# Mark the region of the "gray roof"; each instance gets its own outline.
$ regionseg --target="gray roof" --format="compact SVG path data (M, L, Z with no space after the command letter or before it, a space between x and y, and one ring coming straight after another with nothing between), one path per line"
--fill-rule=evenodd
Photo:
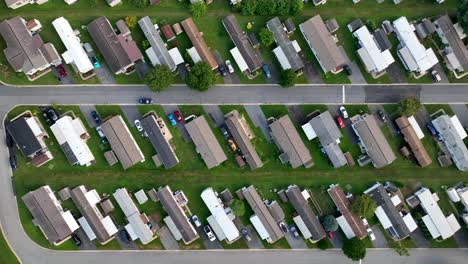
M459 170L464 171L468 171L468 150L463 140L458 133L455 128L449 116L443 115L431 121L432 123L437 131L438 131L452 157L452 159Z
M455 56L465 72L468 70L468 50L462 39L460 39L456 30L451 21L450 17L446 15L439 17L435 22L439 31L443 32L443 34Z
M289 64L290 64L293 71L297 71L304 68L304 64L301 58L294 47L293 42L289 38L289 37L285 31L281 22L277 16L266 23L267 27L273 34L276 43L282 50L288 60Z
M136 164L145 160L144 156L121 116L114 116L102 123L101 127L105 135L108 140L113 151L121 163L124 169L126 169Z
M387 140L383 134L376 121L374 116L365 114L366 115L357 115L351 118L352 126L359 138L361 143L365 148L368 156L371 158L373 163L376 168L380 168L384 166L392 163L396 158L396 157Z
M50 243L54 244L58 244L72 234L72 230L71 230L62 216L63 211L56 206L56 205L50 196L55 194L49 192L49 186L43 186L33 191L29 192L21 198L31 213L35 222L37 223Z
M303 23L299 25L302 33L320 64L322 68L325 73L339 69L346 63L346 59L341 51L338 47L334 39L326 27L320 15L316 15Z
M271 203L267 205L267 207L272 216L274 220L278 223L284 220L285 218L285 214L281 207L276 201L272 201Z
M202 115L189 122L185 124L185 126L196 147L196 150L201 156L208 168L212 168L217 166L228 159L212 131L205 117Z
M222 20L222 22L231 39L235 45L238 49L248 66L250 72L253 72L258 69L262 66L262 59L259 53L255 51L250 43L246 34L242 30L239 25L237 20L234 15L229 15Z
M117 35L115 31L106 17L99 17L88 24L87 29L110 68L113 73L119 73L124 71L138 60L144 58L134 40L125 37L123 34Z
M173 195L173 193L169 186L165 186L157 191L157 195L163 207L170 217L174 223L181 235L183 240L187 244L195 240L199 237L198 233L195 231L192 225L187 218L186 214L184 213L182 209L178 204Z
M263 166L263 164L259 156L244 129L243 126L248 124L242 122L241 117L237 111L233 111L226 115L225 123L236 143L239 147L241 151L247 162L252 170L259 168Z
M151 20L147 15L138 21L138 23L150 45L160 64L168 66L172 71L176 70L176 66L172 58L169 53L167 48L160 35L157 31Z
M383 185L377 183L369 189L363 192L368 195L375 201L378 206L381 206L387 216L392 224L393 228L391 229L390 233L398 239L403 239L409 236L410 232L403 219L398 209L396 208Z
M373 34L374 37L380 49L380 50L384 51L391 48L392 46L392 45L386 34L384 30L380 29L377 29Z
M262 224L269 235L270 243L274 243L275 242L284 236L283 232L281 230L263 201L262 200L253 185L248 187L242 189L242 193L255 215L256 215Z
M305 145L297 131L289 116L285 115L275 121L268 126L270 126L271 134L277 146L282 153L281 157L285 159L290 163L293 168L296 168L303 165L306 167L310 167L314 165L311 154Z
M37 138L32 130L29 126L27 122L28 117L21 117L8 124L7 123L6 128L14 140L20 150L23 154L23 155L27 157L31 157L45 148Z
M142 127L143 127L145 132L147 133L152 145L155 148L159 158L163 164L167 169L176 166L179 162L178 158L176 154L169 141L165 137L160 127L163 124L159 124L157 119L152 113L141 120Z
M318 241L326 237L326 233L324 229L320 223L316 215L315 215L307 201L302 194L302 193L298 186L294 185L290 185L286 191L289 200L311 234L312 236L312 241Z

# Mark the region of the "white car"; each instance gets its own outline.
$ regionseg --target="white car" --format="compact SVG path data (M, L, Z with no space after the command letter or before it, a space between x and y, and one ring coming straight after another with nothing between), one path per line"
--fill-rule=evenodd
M234 69L232 65L230 60L226 60L225 63L228 69L229 73L232 73L230 74L234 73Z
M348 112L346 110L344 106L340 106L339 111L340 111L343 118L346 119L349 117Z
M374 241L376 238L371 228L367 228L367 232L369 237L371 241Z
M192 222L194 223L196 227L200 227L201 225L201 223L197 215L193 215L191 218Z
M362 218L362 221L365 227L369 226L368 225L368 222L366 218Z
M203 227L204 232L205 232L208 237L210 241L215 241L216 239L216 238L210 226L207 225Z
M432 78L434 82L439 82L441 81L441 77L439 73L435 70L434 69L431 73Z
M134 122L135 126L139 132L142 132L143 130L143 128L140 121L139 120L135 120Z

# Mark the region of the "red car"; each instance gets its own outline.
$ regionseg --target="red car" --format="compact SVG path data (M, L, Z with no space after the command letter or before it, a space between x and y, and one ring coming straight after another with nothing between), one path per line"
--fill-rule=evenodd
M181 123L183 121L183 117L179 111L175 111L174 114L176 118L177 122Z
M63 78L67 76L67 73L63 65L61 64L60 64L56 66L56 68L58 72L59 73L61 78Z
M345 128L345 124L342 118L341 117L337 117L337 118L336 120L338 124L341 129Z
M334 233L332 232L327 232L328 237L332 239L334 238Z

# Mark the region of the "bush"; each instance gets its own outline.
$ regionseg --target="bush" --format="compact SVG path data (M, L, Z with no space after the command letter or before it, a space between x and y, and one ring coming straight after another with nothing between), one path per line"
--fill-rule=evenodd
M244 202L243 202L239 200L235 199L231 205L232 206L230 206L232 210L236 216L241 217L245 214L245 206Z
M273 44L274 42L274 38L273 33L266 28L262 28L259 33L259 35L260 41L264 47L267 47Z
M138 18L135 16L126 16L124 20L126 25L127 25L127 27L131 30L135 28L138 22Z
M156 65L156 67L147 73L146 74L144 80L145 82L151 90L158 92L165 90L168 87L173 84L174 80L174 76L170 69L165 65Z
M191 5L190 8L191 12L193 17L198 18L205 16L207 12L207 7L206 5L202 0Z
M147 7L149 5L149 1L147 0L133 0L132 2L134 7L140 8Z
M142 41L142 46L145 51L147 49L151 46L148 40L146 39Z
M256 10L256 14L259 15L264 16L268 16L275 15L276 13L276 2L273 0L257 0Z
M297 75L293 70L289 69L285 70L281 73L279 84L283 87L291 87L295 85L297 81Z
M303 8L303 0L242 0L240 8L242 15L249 16L257 15L264 16L272 16L277 15L281 16L292 15L297 15Z
M352 238L354 239L344 241L343 250L343 252L346 256L354 261L358 261L364 259L366 254L366 249L365 245L363 241L356 238Z
M419 99L418 99L414 97L409 97L404 99L399 102L399 106L401 111L401 114L406 116L410 116L414 115L420 111L422 107L420 102Z
M362 195L356 197L352 204L352 210L359 216L361 216L365 218L369 218L373 217L375 210L377 206L375 202L370 196L366 195Z
M457 19L460 24L462 27L465 33L468 33L468 0L464 0L458 9L457 14Z
M327 249L332 248L332 246L329 240L327 239L323 239L317 242L317 247L322 250L326 250Z
M338 225L337 221L335 217L331 215L327 215L323 218L322 223L322 224L325 230L330 232L334 232L337 231L339 226Z
M203 62L202 62L195 64L195 65L189 73L186 79L186 82L188 86L192 89L200 91L205 91L209 89L212 85L214 85L216 80L215 75L209 65Z

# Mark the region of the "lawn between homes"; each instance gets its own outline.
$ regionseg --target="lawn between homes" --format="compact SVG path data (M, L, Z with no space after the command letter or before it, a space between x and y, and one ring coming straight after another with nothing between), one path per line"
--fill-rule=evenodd
M355 166L333 169L326 157L321 154L315 142L306 141L298 123L296 127L313 157L316 166L309 169L302 168L292 169L278 160L279 152L274 144L266 140L260 129L253 126L242 106L220 106L224 114L236 108L247 120L255 135L253 142L265 166L252 172L249 168L239 169L235 162L233 153L228 151L226 142L219 129L214 128L213 124L201 106L179 106L183 115L202 114L206 116L217 138L227 155L229 160L209 171L195 150L194 144L185 142L178 130L165 121L174 137L173 142L181 163L172 169L156 168L150 157L156 153L149 141L141 137L134 126L129 128L146 157L146 161L123 172L120 163L109 168L102 154L110 148L101 144L99 137L95 130L88 127L91 137L88 143L97 161L96 165L87 168L70 165L42 117L40 117L51 137L46 143L56 158L38 169L26 164L25 159L18 153L19 168L15 171L13 179L17 195L21 221L28 235L41 246L57 249L77 249L70 240L57 247L49 245L39 229L33 225L30 214L21 199L25 193L47 184L56 192L65 187L73 187L83 184L89 189L95 188L100 193L112 194L117 188L125 187L133 193L141 189L147 190L168 184L174 190L182 189L188 197L190 210L204 220L210 214L200 197L201 191L210 186L219 192L228 187L232 193L244 186L254 185L264 199L279 200L276 191L291 184L310 189L319 203L324 214L333 214L336 210L326 191L330 184L339 183L345 191L360 194L370 184L376 181L384 182L388 180L401 183L405 186L402 190L406 196L411 192L410 187L419 182L437 192L444 201L441 206L446 213L452 212L445 193L441 188L442 184L449 186L460 181L468 182L468 174L460 172L454 167L440 168L436 160L437 151L435 142L428 135L423 141L434 163L427 168L420 168L413 162L403 159L398 150L404 139L392 135L387 127L382 128L397 156L397 160L392 164L381 169L375 169L371 165L364 167ZM262 109L267 117L278 117L288 113L288 109L281 105L263 105ZM140 207L147 215L166 215L159 203L148 202ZM123 114L119 106L96 106L97 110L103 118L109 115ZM359 148L350 142L345 133L341 145L343 151L350 151L356 159L359 154ZM72 111L87 124L78 106L55 106L60 114ZM162 107L157 105L138 106L142 115L152 110L161 116L165 116ZM20 106L9 112L10 118L28 109L38 114L39 110L37 106ZM125 218L117 205L112 215L117 225L125 224ZM292 223L291 217L294 211L291 204L281 204L287 216L286 221ZM274 245L264 243L266 248L289 248L287 242L283 239ZM301 108L308 112L317 109L327 109L322 105L305 105ZM161 249L161 244L157 241L148 246L138 245L142 249ZM241 219L244 224L248 224L251 211L246 205L246 213ZM348 107L352 111L369 111L366 105ZM98 246L98 249L119 249L117 242L104 246ZM245 248L245 243L238 243L228 248ZM199 243L185 249L203 248L203 243ZM75 207L67 204L67 208L78 214ZM437 245L453 247L453 242ZM371 219L370 223L377 223L376 219ZM308 247L317 246L307 242ZM392 110L396 106L388 105ZM131 123L123 117L128 125Z

